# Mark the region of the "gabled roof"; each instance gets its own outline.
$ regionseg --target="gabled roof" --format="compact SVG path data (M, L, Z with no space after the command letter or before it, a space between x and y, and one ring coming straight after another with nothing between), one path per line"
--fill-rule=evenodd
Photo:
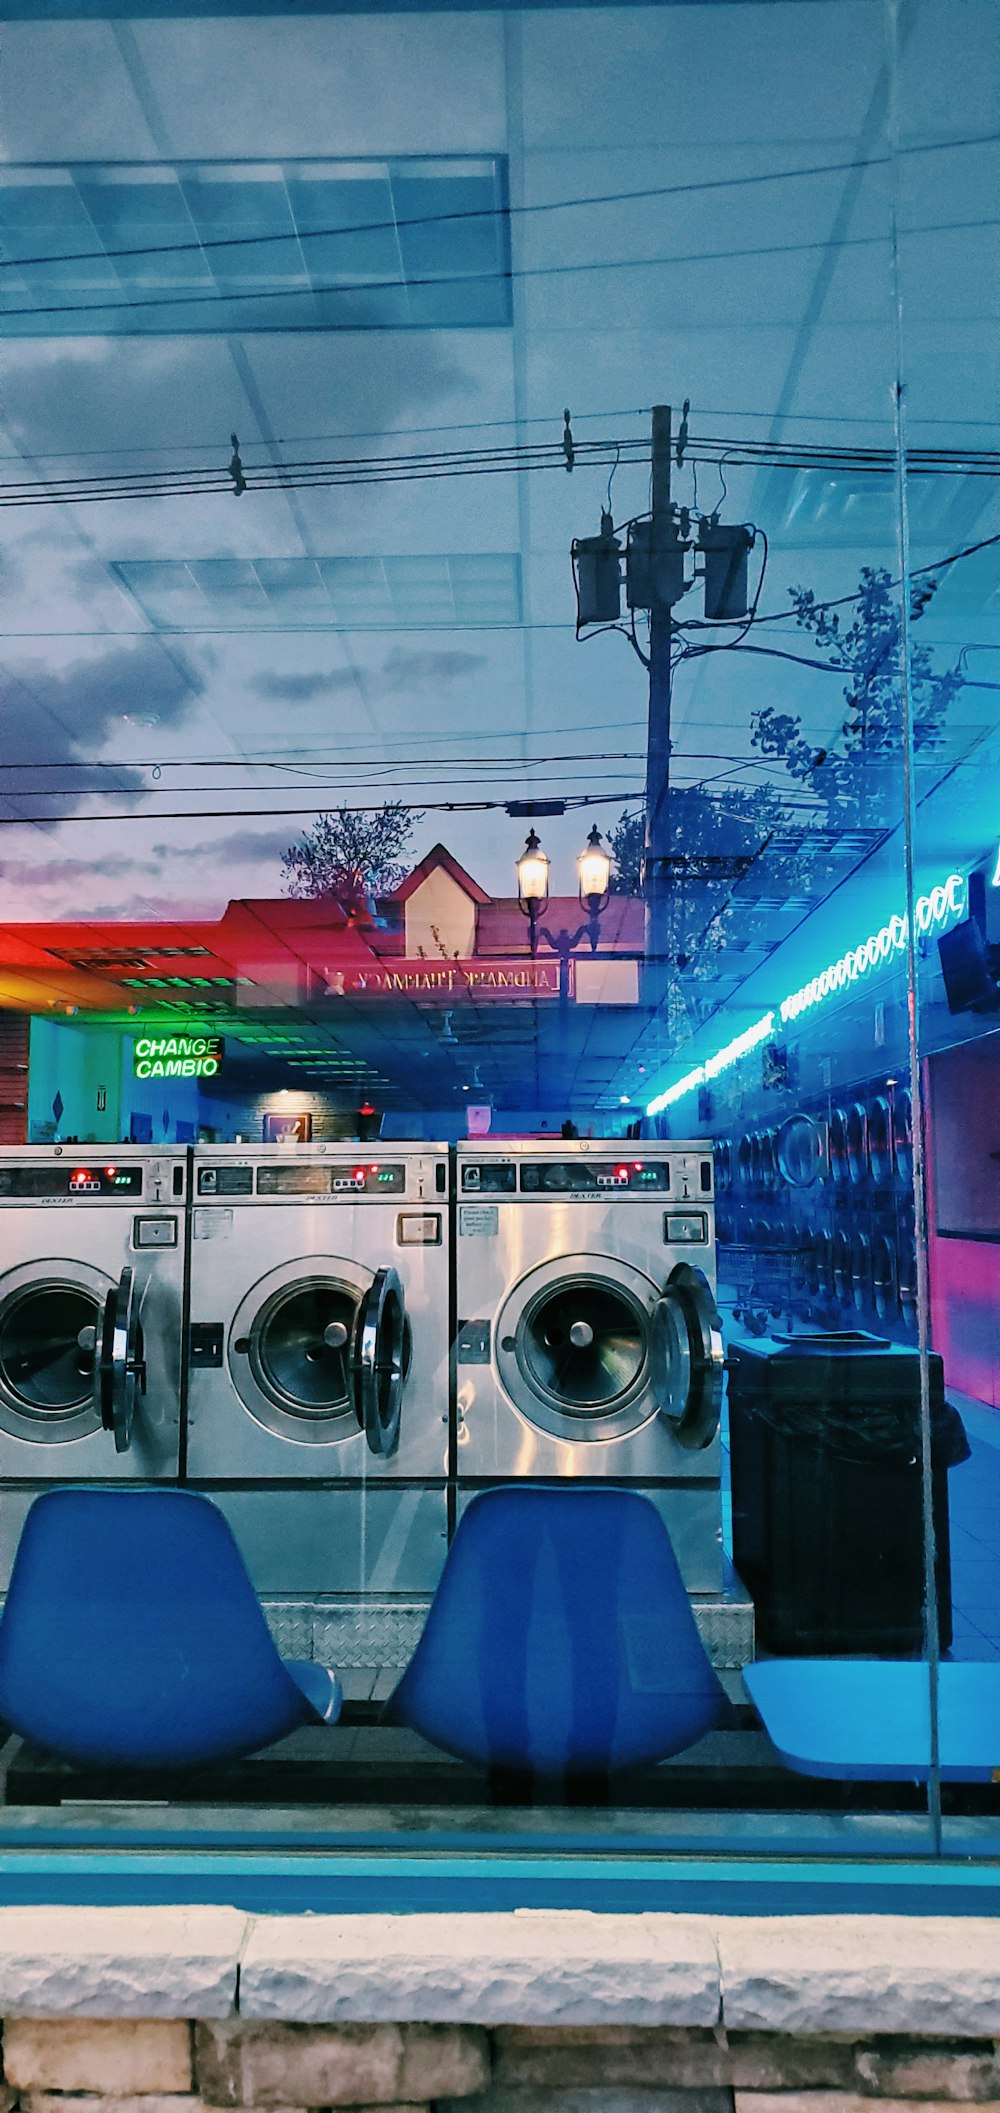
M437 843L413 869L394 892L391 900L404 903L414 894L425 879L434 871L443 870L471 901L482 907L493 900L456 860L443 844Z

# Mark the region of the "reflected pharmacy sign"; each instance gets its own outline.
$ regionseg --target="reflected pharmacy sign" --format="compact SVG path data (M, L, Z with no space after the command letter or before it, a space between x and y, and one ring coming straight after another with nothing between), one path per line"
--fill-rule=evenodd
M557 958L535 960L519 957L470 960L410 958L400 957L392 961L324 970L327 997L404 998L419 1002L475 1000L507 1002L559 997L559 964Z
M138 1079L212 1078L219 1073L224 1055L224 1042L222 1037L194 1034L168 1033L158 1036L146 1035L138 1037L134 1043L133 1060L134 1076Z
M805 984L782 999L779 1006L647 1104L646 1116L655 1116L696 1087L705 1084L768 1038L777 1020L787 1025L830 997L842 993L888 965L906 950L909 940L909 920L906 911L893 913L877 930L866 935L825 966ZM914 921L917 940L939 934L965 914L968 892L965 876L953 872L916 900ZM1000 848L992 868L991 886L1000 887Z

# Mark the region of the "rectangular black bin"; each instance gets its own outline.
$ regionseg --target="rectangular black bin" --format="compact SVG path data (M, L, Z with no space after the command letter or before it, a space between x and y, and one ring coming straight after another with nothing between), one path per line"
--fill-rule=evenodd
M924 1569L919 1421L919 1353L860 1333L854 1336L741 1339L728 1352L734 1562L754 1600L757 1641L775 1654L895 1656L921 1652L924 1641ZM951 1646L952 1624L946 1451L937 1441L932 1448L937 1590L941 1649ZM930 1357L932 1430L944 1429L946 1419L941 1358Z

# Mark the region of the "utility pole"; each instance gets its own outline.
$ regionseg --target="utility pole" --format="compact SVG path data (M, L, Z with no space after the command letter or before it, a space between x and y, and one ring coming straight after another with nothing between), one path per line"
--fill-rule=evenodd
M672 603L661 598L669 569L663 562L669 545L676 551L677 531L671 509L672 419L671 406L656 406L652 409L650 575L654 589L660 590L650 609L650 638L645 837L646 977L649 999L655 1005L665 987L670 867L665 864L670 849L669 816Z

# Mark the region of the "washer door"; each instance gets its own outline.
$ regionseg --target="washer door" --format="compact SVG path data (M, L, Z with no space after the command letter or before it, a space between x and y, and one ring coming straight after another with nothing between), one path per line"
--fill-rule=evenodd
M101 1430L101 1413L95 1398L95 1357L106 1298L114 1289L110 1279L98 1269L66 1258L22 1265L0 1278L0 1430L31 1443L66 1443Z
M877 1186L884 1187L891 1181L893 1172L892 1112L889 1101L885 1096L879 1095L874 1098L869 1109L868 1120L869 1156L872 1177Z
M372 1454L379 1458L389 1458L398 1450L402 1395L407 1367L405 1302L401 1282L394 1268L381 1269L358 1307L351 1356L351 1374L357 1420Z
M127 1265L122 1271L118 1285L109 1290L105 1303L101 1336L100 1356L95 1368L95 1396L103 1427L114 1434L116 1451L123 1453L129 1450L138 1399L146 1391L146 1369L140 1313L140 1298L133 1270Z
M899 1290L897 1256L894 1242L886 1234L879 1234L874 1241L872 1253L873 1291L875 1310L879 1319L893 1321L899 1316Z
M700 1450L710 1444L718 1427L721 1407L724 1361L720 1319L708 1281L699 1268L679 1263L670 1274L665 1290L652 1315L650 1343L652 1387L660 1410L672 1422L678 1442L687 1450Z
M903 1181L909 1184L913 1176L913 1114L912 1099L909 1089L903 1088L896 1092L893 1104L892 1126L895 1169Z

